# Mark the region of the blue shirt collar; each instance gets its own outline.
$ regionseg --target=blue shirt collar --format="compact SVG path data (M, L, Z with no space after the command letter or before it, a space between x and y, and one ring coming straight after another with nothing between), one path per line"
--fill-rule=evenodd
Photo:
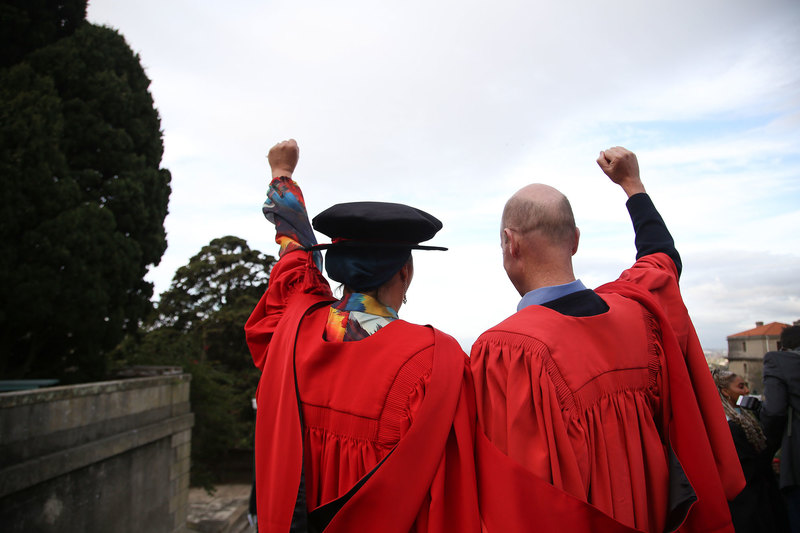
M538 288L526 293L520 301L517 307L517 312L531 305L540 305L573 293L579 291L586 290L585 285L578 279L569 283L558 285Z

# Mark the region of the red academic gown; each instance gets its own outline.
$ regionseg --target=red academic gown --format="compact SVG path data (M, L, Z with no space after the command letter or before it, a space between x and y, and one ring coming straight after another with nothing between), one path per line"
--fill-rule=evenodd
M254 362L263 371L257 394L256 457L257 511L260 532L288 532L303 470L309 511L313 511L351 491L357 483L363 483L329 522L325 532L368 531L409 532L479 531L474 459L475 408L471 378L464 353L454 339L434 329L396 320L369 337L356 342L327 342L322 338L331 299L329 286L306 252L287 253L272 270L269 288L252 314L245 328ZM295 388L295 374L304 421L301 431Z
M721 405L679 291L674 262L663 253L644 256L617 280L596 290L609 306L609 312L589 317L570 317L541 306L529 306L479 337L472 349L471 362L476 390L479 424L476 440L480 511L489 531L525 531L534 523L537 530L632 531L661 532L666 528L684 531L733 531L725 497L732 498L744 485Z

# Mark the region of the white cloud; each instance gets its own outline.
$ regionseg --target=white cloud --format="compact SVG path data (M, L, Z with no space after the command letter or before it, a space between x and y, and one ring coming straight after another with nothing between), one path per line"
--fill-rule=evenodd
M759 294L781 294L774 276L763 276L767 263L752 259L781 253L791 265L797 262L800 191L800 67L798 63L800 7L794 0L631 3L627 1L534 4L510 0L495 2L414 0L400 4L360 1L261 2L237 0L225 3L92 0L88 19L118 28L145 64L165 134L164 166L173 173L173 191L167 223L169 247L161 265L149 275L165 291L174 270L215 237L234 233L268 254L275 252L270 228L259 212L268 176L265 155L269 145L293 135L302 145L297 175L312 215L334 202L368 199L406 202L430 211L444 220L445 229L435 240L452 248L450 252L418 254L418 269L406 311L409 319L433 323L464 341L514 311L517 296L502 272L497 241L500 210L506 198L524 184L537 181L553 184L569 195L584 237L575 270L592 286L612 279L633 260L633 238L622 195L593 163L600 149L621 143L638 152L645 183L674 234L686 266L685 292L702 337L714 343L722 332L759 320L770 321L794 312L798 289L791 284L786 297L762 300L751 313L740 302L748 299L746 280L758 280ZM727 278L724 262L732 255L750 257L740 265L741 278Z
M685 301L692 314L696 327L701 334L701 339L708 348L727 348L725 337L755 327L755 321L791 323L800 319L800 280L797 275L800 270L800 256L780 253L762 253L739 249L689 254L685 259L692 267L684 270L682 288Z

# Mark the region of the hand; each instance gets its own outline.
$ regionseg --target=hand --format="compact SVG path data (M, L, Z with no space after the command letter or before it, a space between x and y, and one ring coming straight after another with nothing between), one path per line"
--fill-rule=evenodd
M291 139L281 142L275 145L270 149L267 157L272 171L272 178L283 177L291 177L299 159L299 148L295 139Z
M622 147L613 147L601 152L597 160L598 164L605 174L615 183L620 185L629 197L635 194L646 192L640 178L638 162L636 155L632 152Z

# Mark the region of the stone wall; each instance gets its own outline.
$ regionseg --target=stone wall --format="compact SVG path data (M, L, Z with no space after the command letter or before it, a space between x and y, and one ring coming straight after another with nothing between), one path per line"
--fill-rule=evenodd
M745 360L762 361L765 353L769 351L774 351L778 349L779 335L764 335L760 336L734 337L728 337L728 358L735 360Z
M729 369L747 381L752 394L759 395L763 393L763 357L766 352L778 350L779 335L763 335L761 336L728 337L728 351Z
M180 374L60 387L0 394L0 530L5 533L26 532L180 532L185 531L188 500L192 415L189 403L190 375Z

